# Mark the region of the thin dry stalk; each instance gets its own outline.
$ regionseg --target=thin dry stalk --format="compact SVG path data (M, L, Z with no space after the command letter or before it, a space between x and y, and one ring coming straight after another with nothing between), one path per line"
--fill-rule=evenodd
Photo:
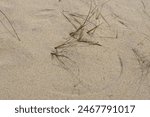
M7 21L11 27L15 35L15 37L19 40L17 41L21 41L21 40L18 35L16 31L11 22L5 13L1 10L0 11L0 12L4 17ZM0 19L1 24L6 28L6 31L7 29L9 33L13 36L14 36L11 32Z
M142 84L146 78L150 71L150 61L149 60L145 60L145 57L142 56L138 51L139 50L133 49L132 50L134 54L135 55L140 67L142 73L141 78L139 82L139 86L135 94L135 97L137 95L142 85Z
M76 62L72 60L69 56L66 55L67 51L71 50L66 48L77 47L78 42L79 43L84 43L90 45L103 46L97 42L91 41L93 40L86 39L87 34L94 34L95 30L101 25L97 25L90 20L93 18L97 11L97 8L92 8L92 3L90 7L90 8L86 17L83 18L84 15L70 14L65 14L63 10L63 13L62 13L65 18L72 26L75 30L74 32L70 33L70 38L61 44L55 47L54 46L55 51L51 52L52 59L55 58L57 59L58 63L61 66L69 72L71 71L69 67L66 63L68 60L69 62L75 65L76 63ZM93 27L89 29L89 24L91 27L91 24L94 25ZM81 20L82 18L82 22Z

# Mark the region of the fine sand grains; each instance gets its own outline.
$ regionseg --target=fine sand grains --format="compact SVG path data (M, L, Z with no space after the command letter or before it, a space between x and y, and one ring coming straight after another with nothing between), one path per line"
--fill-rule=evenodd
M101 0L43 0L45 1L37 0L6 0L1 0L0 3L0 81L0 99L150 99L150 91L149 93L150 79L149 71L150 65L150 13L150 4L149 0Z

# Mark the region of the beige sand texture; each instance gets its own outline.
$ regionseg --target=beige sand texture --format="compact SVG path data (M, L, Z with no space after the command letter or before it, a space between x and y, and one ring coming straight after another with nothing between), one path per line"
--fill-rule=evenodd
M150 99L150 29L150 0L0 0L0 82L0 99Z

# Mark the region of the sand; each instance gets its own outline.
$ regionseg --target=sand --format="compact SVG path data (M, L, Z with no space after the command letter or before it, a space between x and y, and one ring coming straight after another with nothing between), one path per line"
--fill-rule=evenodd
M0 12L0 92L0 99L150 99L150 76L149 72L150 68L150 0L69 0L0 0L0 9L7 17L7 18ZM88 15L90 8L96 11L91 20L87 22L84 28L82 36L92 43L86 42L78 42L69 34L75 31L74 23L78 28L80 24L74 21L70 14L76 15L81 24ZM55 47L66 42L68 38L76 41L69 47L64 48L62 53L56 53ZM100 25L99 26L92 30L93 25ZM60 56L52 55L52 53L59 54L63 54ZM91 30L92 34L86 32ZM69 20L73 22L72 25Z

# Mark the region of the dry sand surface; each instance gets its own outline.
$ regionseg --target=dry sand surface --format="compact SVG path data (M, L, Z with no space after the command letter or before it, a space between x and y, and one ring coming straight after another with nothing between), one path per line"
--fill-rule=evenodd
M150 99L150 29L150 0L0 0L0 82L0 99Z

